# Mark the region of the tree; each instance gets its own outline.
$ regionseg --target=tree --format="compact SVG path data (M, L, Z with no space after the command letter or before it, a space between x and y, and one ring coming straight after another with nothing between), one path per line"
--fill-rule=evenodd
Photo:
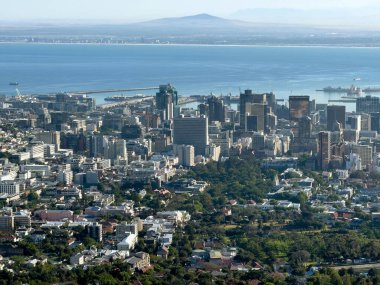
M289 260L289 264L290 264L294 274L297 275L304 275L305 271L306 273L305 262L307 262L308 261L310 257L310 253L308 251L304 250L300 250L292 253L291 254Z

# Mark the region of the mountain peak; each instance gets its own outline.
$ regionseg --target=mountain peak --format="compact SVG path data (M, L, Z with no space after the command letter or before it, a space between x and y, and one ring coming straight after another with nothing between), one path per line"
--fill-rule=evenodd
M182 17L184 19L202 20L221 20L222 18L211 15L206 13L204 13L200 14L194 15Z

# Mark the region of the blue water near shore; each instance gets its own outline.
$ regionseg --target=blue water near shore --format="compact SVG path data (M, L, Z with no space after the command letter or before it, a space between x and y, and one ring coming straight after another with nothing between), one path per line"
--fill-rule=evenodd
M314 91L327 86L342 86L347 87L354 84L364 87L380 85L380 48L273 47L215 46L171 46L149 45L104 45L0 44L0 94L15 95L15 86L10 86L9 82L19 82L18 90L22 93L45 93L54 92L155 86L170 82L176 87L180 95L231 93L236 96L240 90L249 88L258 92L274 92L278 98L286 98L290 95L309 95L321 102L326 103L328 99L337 99L341 95L329 94ZM103 102L106 94L94 95L99 103ZM353 81L354 78L361 78L361 81Z

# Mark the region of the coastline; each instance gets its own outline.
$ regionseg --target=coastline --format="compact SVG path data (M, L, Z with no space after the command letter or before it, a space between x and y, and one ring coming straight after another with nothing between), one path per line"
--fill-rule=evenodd
M253 48L315 48L338 49L380 49L380 42L378 46L370 46L362 45L363 46L344 45L291 45L255 44L206 44L198 43L200 44L177 43L101 43L91 42L87 43L53 42L29 42L7 41L0 41L0 45L69 45L98 46L156 46L163 47L161 46L180 47L224 47L228 48L230 47Z

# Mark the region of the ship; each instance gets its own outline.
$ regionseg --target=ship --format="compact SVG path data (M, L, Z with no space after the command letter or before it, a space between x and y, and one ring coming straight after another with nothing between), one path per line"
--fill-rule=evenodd
M363 94L362 89L353 85L352 85L348 92L346 96L342 96L341 98L346 99L355 99L359 97Z
M326 87L322 89L317 89L316 91L328 93L348 93L350 90L350 88L337 87L333 87L329 86L327 87Z
M16 86L20 84L17 82L10 82L9 85L14 86Z
M353 85L350 88L350 89L347 93L348 96L360 96L362 95L362 91L361 88L357 87Z
M354 93L357 92L356 89L361 89L353 85L349 88L339 87L333 87L329 86L322 89L317 89L316 91L320 92L331 93L344 93L348 94L354 92ZM380 87L368 87L360 90L362 91L360 92L369 93L380 93Z

